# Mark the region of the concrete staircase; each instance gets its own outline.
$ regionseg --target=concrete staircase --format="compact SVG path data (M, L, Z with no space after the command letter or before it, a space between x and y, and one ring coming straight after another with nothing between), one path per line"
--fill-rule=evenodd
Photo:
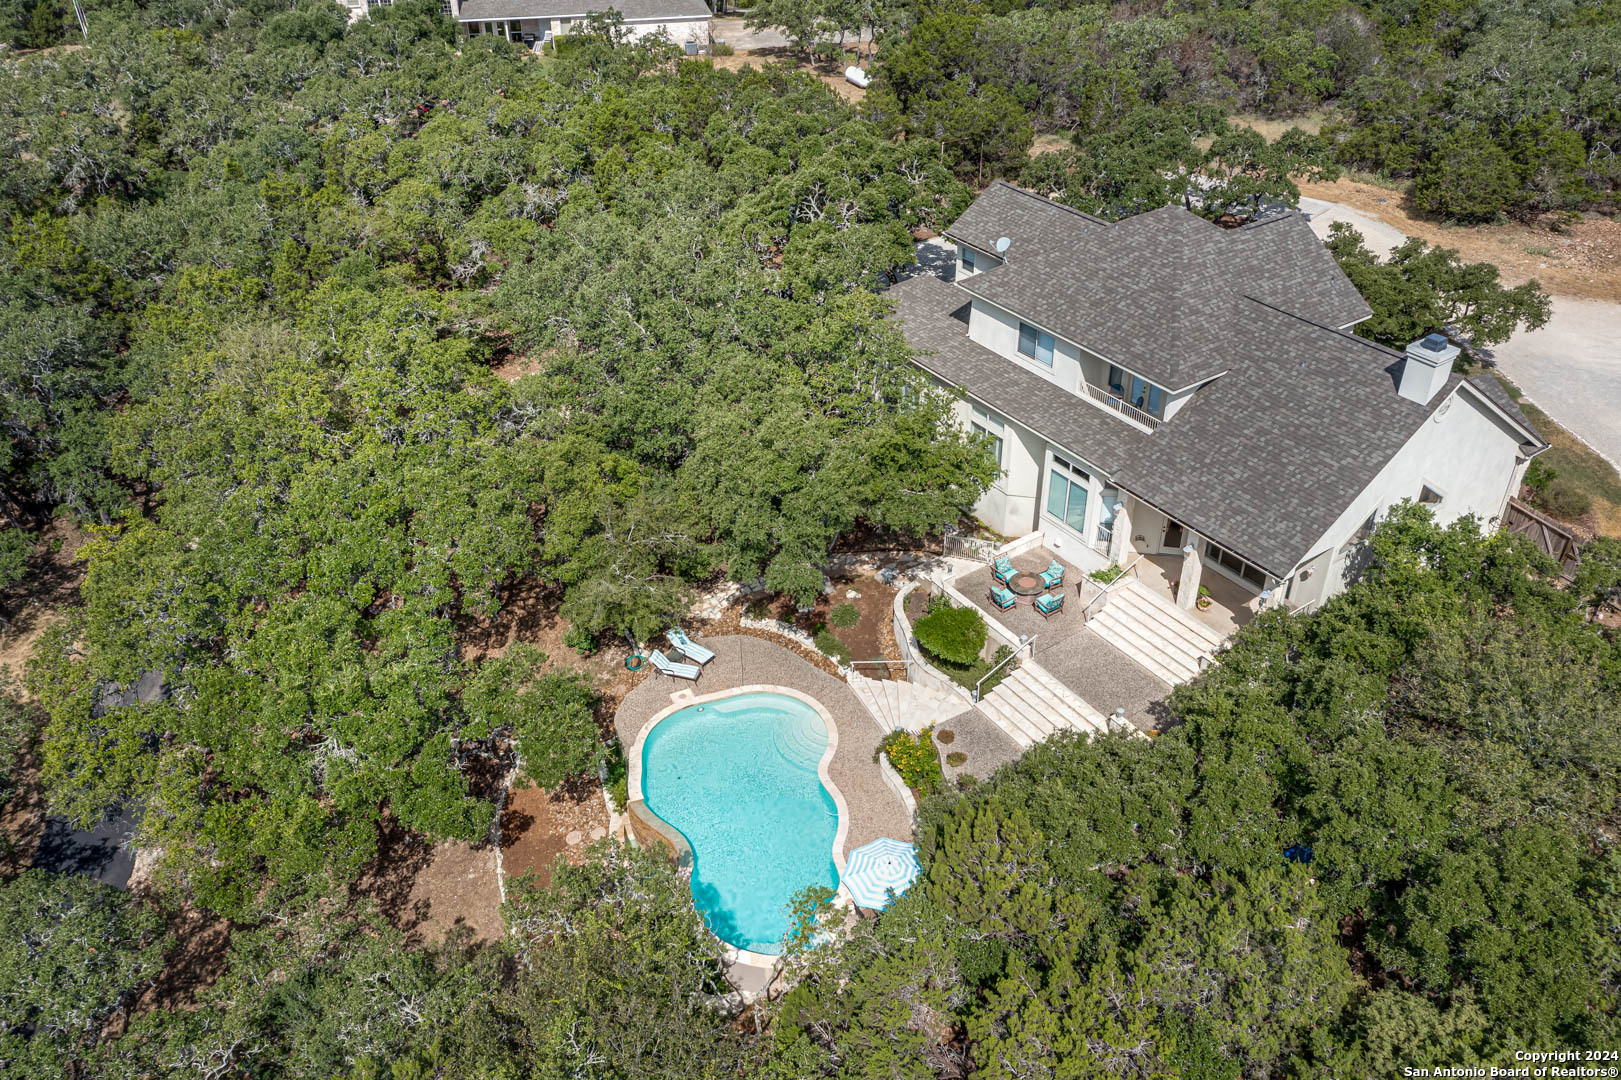
M980 712L992 720L1021 747L1028 747L1061 730L1074 730L1094 734L1107 733L1108 723L1104 716L1033 661L1026 659L1020 661L1020 666L981 699L977 706Z
M848 680L851 690L884 729L890 731L900 728L914 733L932 724L938 726L968 710L973 706L966 696L958 696L923 685L904 681L873 679L852 672Z
M1124 581L1111 591L1099 610L1095 608L1088 621L1089 628L1158 677L1173 685L1190 681L1208 664L1225 640L1220 633L1168 601L1154 596L1138 580Z

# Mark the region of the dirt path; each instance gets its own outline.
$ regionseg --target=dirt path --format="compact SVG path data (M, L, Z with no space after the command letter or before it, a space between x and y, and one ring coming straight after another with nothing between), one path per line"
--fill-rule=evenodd
M1309 215L1314 233L1326 237L1330 223L1343 220L1359 230L1369 248L1384 257L1410 234L1460 251L1464 259L1498 264L1504 280L1512 284L1535 278L1553 298L1553 314L1544 329L1519 333L1503 345L1482 352L1546 414L1614 466L1621 468L1621 223L1596 218L1587 220L1563 236L1517 224L1479 227L1447 227L1412 217L1399 192L1344 180L1332 184L1302 184L1301 209Z
M1301 183L1300 189L1303 196L1337 204L1374 217L1404 235L1421 237L1428 242L1459 250L1466 261L1486 261L1498 266L1506 283L1517 284L1536 278L1548 293L1559 296L1621 303L1621 222L1590 215L1565 234L1516 223L1482 226L1450 226L1419 218L1404 193L1370 184L1344 179L1331 183Z

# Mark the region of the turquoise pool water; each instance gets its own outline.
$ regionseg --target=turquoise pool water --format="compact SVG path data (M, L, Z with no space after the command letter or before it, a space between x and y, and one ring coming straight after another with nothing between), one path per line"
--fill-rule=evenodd
M788 907L794 894L812 885L838 886L831 850L839 818L832 797L819 781L818 765L829 743L827 727L814 708L794 698L772 693L749 693L685 708L660 721L647 736L642 753L641 792L648 808L683 834L693 849L692 891L709 927L725 942L755 952L777 954L788 923Z

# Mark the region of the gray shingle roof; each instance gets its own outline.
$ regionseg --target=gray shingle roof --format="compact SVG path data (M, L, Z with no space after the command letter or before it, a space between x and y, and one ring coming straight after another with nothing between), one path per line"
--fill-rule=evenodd
M1190 326L1208 352L1203 361L1227 373L1201 389L1172 419L1148 434L970 340L954 313L968 301L968 291L923 274L890 289L899 319L924 368L1108 473L1112 481L1272 574L1282 576L1315 551L1309 550L1422 424L1464 381L1455 374L1427 405L1416 404L1396 392L1402 354L1335 328L1356 316L1321 326L1309 312L1291 313L1283 304L1234 293L1196 295L1203 321L1180 318L1176 306L1187 298L1172 295L1158 317L1160 342L1174 350ZM1335 288L1317 288L1306 278L1316 253L1328 256L1317 239L1288 225L1270 222L1226 235L1239 237L1235 251L1282 253L1283 270L1255 276L1291 303L1307 296L1308 307L1336 318L1356 310ZM975 246L990 246L1010 207L1021 211L1036 245L1113 229L1082 219L1080 225L1031 204L1042 201L1011 188L982 195L996 213L975 215L972 209L946 235ZM1469 379L1469 385L1515 420L1540 445L1532 427L1494 378ZM1151 228L1161 237L1202 236L1189 222L1156 210ZM1086 273L1071 266L1072 294L1091 295ZM960 285L976 286L1007 267L970 277ZM1329 258L1325 272L1351 288Z
M1237 230L1225 230L1179 207L1164 207L1111 225L999 182L987 190L946 234L977 247L990 247L998 235L1012 239L1005 264L963 280L962 288L1169 388L1178 390L1228 369L1226 321L1238 297L1251 296L1326 326L1342 326L1368 317L1369 308L1300 215L1289 210Z
M590 0L463 0L458 18L462 21L581 18L591 12L613 10L619 10L627 21L667 21L710 18L711 10L703 0L614 0L610 3Z
M1001 413L1112 474L1124 465L1132 451L1151 437L967 338L965 325L950 316L970 300L964 293L926 273L907 280L888 290L909 342L919 351L918 364Z

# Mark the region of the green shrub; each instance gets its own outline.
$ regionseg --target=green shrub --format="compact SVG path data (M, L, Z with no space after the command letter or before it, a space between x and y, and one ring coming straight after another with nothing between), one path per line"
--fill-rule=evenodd
M1523 477L1523 483L1535 492L1543 492L1558 475L1558 471L1546 462L1542 457L1537 457L1530 462Z
M734 55L735 51L734 47L730 44L725 42L712 42L710 48L710 52L712 56L729 56Z
M943 776L930 728L926 728L915 736L903 730L893 731L882 740L873 758L876 762L878 753L886 754L891 765L910 788L925 794L937 790Z
M825 623L818 623L812 630L813 641L818 650L842 664L848 664L851 658L851 654L847 646L829 631Z
M608 792L616 810L623 814L628 802L628 765L621 742L617 738L609 741L604 747L604 773Z
M856 626L860 620L860 610L855 604L847 602L834 607L830 613L829 620L835 628L850 628Z
M583 656L588 656L594 651L596 646L595 635L581 627L571 625L564 633L562 637L563 644L577 651Z
M773 617L771 611L770 600L766 598L751 601L745 608L745 615L751 619L764 620Z
M933 614L939 611L951 609L953 606L948 596L940 592L931 592L925 599L925 614Z
M1563 479L1555 478L1536 494L1532 503L1554 517L1568 520L1580 517L1592 509L1592 500L1589 494L1573 483Z
M1009 660L1013 653L1012 647L1003 644L997 650L986 669L991 672L979 686L981 695L987 694L1014 671L1018 669L1020 663L1017 659ZM1009 661L1006 666L996 669L1004 661Z
M978 659L986 641L987 631L985 621L976 609L966 608L945 608L926 615L915 624L914 631L920 646L929 656L962 666L971 665Z
M1120 577L1124 572L1123 568L1117 563L1111 563L1108 567L1090 572L1087 577L1102 584L1110 584Z
M966 753L959 751L949 753L946 759L947 763L953 767L959 767L966 763L967 757Z

